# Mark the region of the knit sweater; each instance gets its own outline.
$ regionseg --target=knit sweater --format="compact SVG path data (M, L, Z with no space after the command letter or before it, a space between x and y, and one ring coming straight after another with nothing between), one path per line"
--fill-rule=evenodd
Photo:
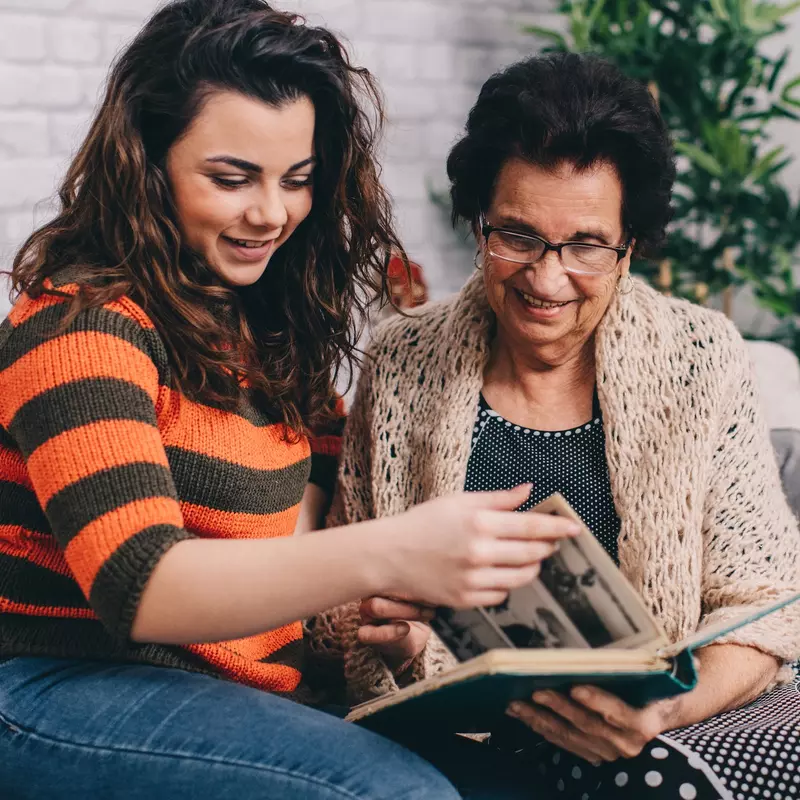
M31 299L23 294L0 329L0 656L41 655L141 662L205 672L270 691L293 692L300 684L304 646L301 622L239 640L182 647L135 643L128 638L143 589L159 559L177 542L194 538L234 539L279 537L293 534L303 492L312 471L317 482L334 472L340 437L332 434L314 443L313 466L309 439L286 439L282 425L274 424L246 400L234 413L191 400L172 387L166 350L149 317L129 297L83 312L63 331L58 331L69 303L50 294ZM72 294L78 286L65 283L58 290Z
M760 408L746 346L733 326L720 314L680 300L665 298L635 279L632 293L615 295L595 334L597 390L606 432L606 454L614 503L620 522L619 567L636 588L671 641L796 592L800 586L800 534L781 490L777 466ZM472 431L494 324L480 273L453 299L429 305L378 329L349 414L330 525L396 514L419 502L464 489ZM358 608L353 603L314 618L314 648L342 658L354 701L361 701L397 689L395 679L372 648L357 642ZM800 657L800 603L727 635L722 641L750 645L787 661ZM412 679L425 678L452 665L452 658L435 636L413 666Z

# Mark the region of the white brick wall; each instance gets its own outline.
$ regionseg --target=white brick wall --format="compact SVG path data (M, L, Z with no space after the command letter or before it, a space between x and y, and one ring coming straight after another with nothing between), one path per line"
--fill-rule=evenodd
M553 8L552 0L276 0L276 5L304 12L313 23L329 26L349 39L357 60L376 73L386 93L390 120L383 159L385 180L394 197L401 231L411 256L424 263L435 296L457 289L470 267L470 257L460 250L437 208L428 200L428 186L443 187L444 161L449 146L457 136L481 83L493 70L529 51L532 40L517 33L520 23L535 18L539 24L551 21L541 9ZM158 4L157 0L0 0L0 269L8 269L14 251L35 226L51 213L53 191L87 126L110 60ZM7 311L5 290L0 293L0 316Z
M53 194L75 147L86 129L110 60L123 40L130 37L147 14L155 8L157 0L0 0L0 269L9 269L14 252L32 230L53 214ZM7 293L3 284L0 294L0 317L7 311Z

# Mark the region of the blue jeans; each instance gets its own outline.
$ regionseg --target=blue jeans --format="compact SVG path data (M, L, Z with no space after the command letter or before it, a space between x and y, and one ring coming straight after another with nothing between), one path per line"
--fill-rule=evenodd
M0 796L6 800L69 800L99 798L105 800L264 799L275 800L435 800L542 797L533 791L536 781L531 770L516 759L478 743L457 737L419 742L419 753L330 715L255 689L201 675L159 667L46 658L16 658L0 662Z

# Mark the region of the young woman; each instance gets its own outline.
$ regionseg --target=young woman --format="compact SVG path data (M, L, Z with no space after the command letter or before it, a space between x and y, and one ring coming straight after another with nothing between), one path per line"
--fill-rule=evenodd
M381 283L385 253L399 248L373 159L380 108L370 74L351 66L337 39L257 0L180 0L161 9L116 62L98 114L61 187L61 213L26 242L13 264L13 283L20 295L0 335L0 795L16 798L159 797L447 798L459 796L443 774L405 748L288 699L303 694L303 618L338 604L371 595L410 596L456 607L497 602L509 588L528 582L567 529L564 522L511 513L527 497L526 490L443 498L380 521L364 521L310 537L290 534L315 527L327 502L326 488L338 442L332 375L353 353L363 296Z

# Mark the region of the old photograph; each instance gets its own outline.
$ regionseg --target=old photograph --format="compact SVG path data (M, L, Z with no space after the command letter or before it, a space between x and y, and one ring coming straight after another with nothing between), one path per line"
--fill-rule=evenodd
M541 582L537 581L530 585L511 592L504 603L484 610L494 623L512 643L517 648L541 647L546 648L585 648L591 645Z
M493 649L515 647L512 642L492 621L482 608L459 610L447 608L440 608L431 623L432 628L447 647L460 661L466 661Z
M538 581L571 621L591 647L635 647L660 635L639 596L586 526L575 539L562 540L557 552L543 563ZM563 515L580 520L560 496L553 495L534 509L542 513Z

